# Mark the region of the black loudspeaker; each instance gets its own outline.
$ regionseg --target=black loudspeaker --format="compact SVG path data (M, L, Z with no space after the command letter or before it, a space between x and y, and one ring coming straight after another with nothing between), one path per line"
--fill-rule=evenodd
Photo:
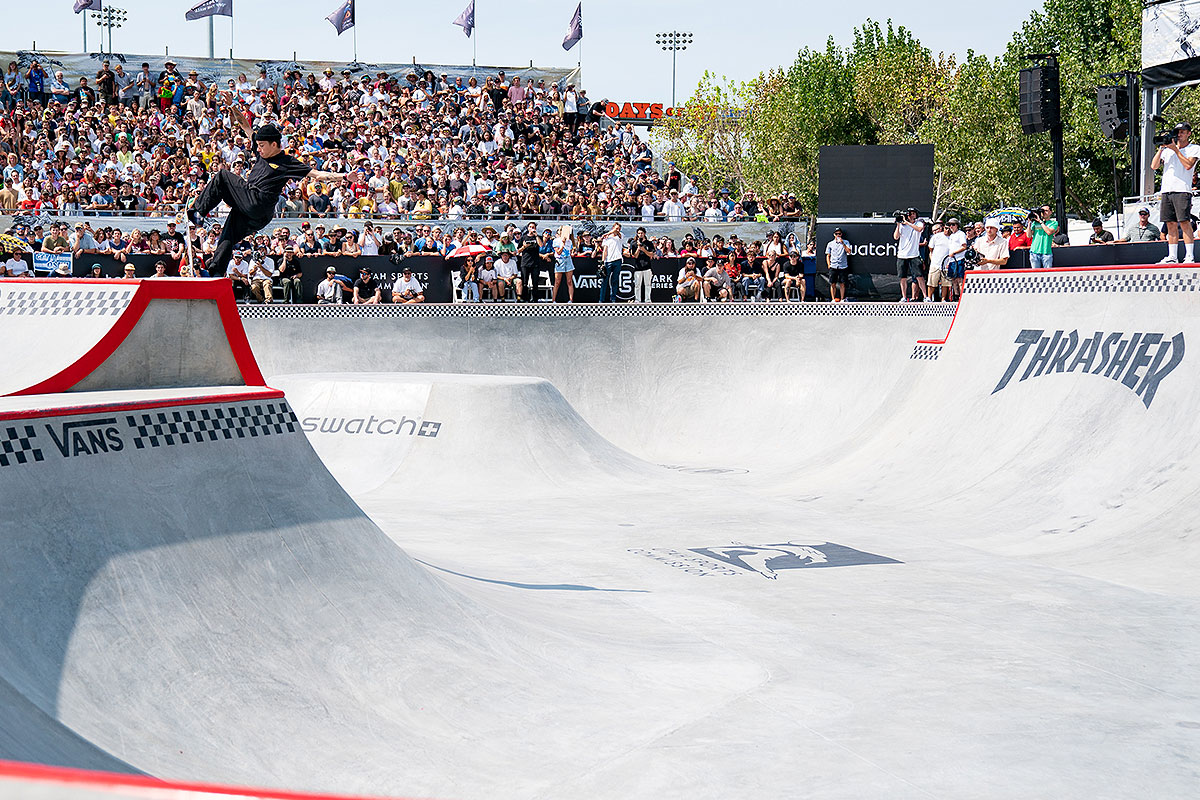
M1097 102L1100 128L1105 138L1113 140L1126 140L1130 127L1128 90L1124 87L1102 86L1097 88Z
M1058 65L1044 65L1021 70L1019 74L1019 109L1021 125L1024 133L1029 134L1044 132L1060 126L1060 86Z

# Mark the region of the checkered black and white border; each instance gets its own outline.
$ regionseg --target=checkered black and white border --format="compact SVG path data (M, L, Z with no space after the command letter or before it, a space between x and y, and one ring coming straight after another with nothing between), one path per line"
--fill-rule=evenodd
M909 360L936 360L939 358L943 345L937 344L916 344L914 348Z
M132 288L110 289L23 289L5 292L0 285L0 316L117 316L125 310L136 290Z
M239 306L242 319L353 318L479 318L498 317L521 318L635 318L657 317L838 316L867 317L953 317L955 305L946 303L911 303L861 302L856 303L735 303L681 304L660 303L646 304L562 304L540 303L374 305L302 305L280 304Z
M1200 289L1200 269L1185 270L1177 268L1158 270L1051 272L1045 274L1027 273L1007 275L1003 273L974 273L965 283L964 291L982 294L1097 293L1194 292Z
M240 406L224 406L193 408L184 410L153 412L126 416L126 421L134 435L133 444L137 449L212 441L250 438L286 433L295 433L298 429L297 417L285 401L276 401Z
M19 464L26 464L31 460L37 462L44 462L44 455L41 449L35 446L33 440L37 437L34 427L30 425L18 425L16 426L0 427L0 467L7 467L14 463Z

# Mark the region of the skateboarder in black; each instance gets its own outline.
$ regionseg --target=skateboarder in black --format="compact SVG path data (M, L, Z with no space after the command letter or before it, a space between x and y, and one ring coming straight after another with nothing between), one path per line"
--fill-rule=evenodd
M252 136L258 155L246 180L224 168L215 174L201 191L187 212L187 216L200 229L204 223L204 217L223 201L229 205L231 210L223 226L210 268L210 275L223 276L235 245L246 236L265 227L273 217L279 196L287 183L310 175L320 181L338 182L345 178L344 174L316 170L283 151L281 144L281 133L275 125L266 123L253 132L248 117L231 102L229 107L233 118L247 136Z

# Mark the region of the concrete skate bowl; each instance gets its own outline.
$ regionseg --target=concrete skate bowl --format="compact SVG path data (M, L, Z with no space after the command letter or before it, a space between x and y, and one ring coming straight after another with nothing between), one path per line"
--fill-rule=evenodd
M1195 368L1185 350L1195 320L1195 269L975 274L950 330L952 308L855 305L685 309L243 309L250 348L241 347L228 292L197 299L185 330L127 352L109 340L49 392L21 393L68 368L51 365L15 383L0 407L0 486L12 509L0 522L6 557L0 564L0 758L142 774L120 780L1 768L0 796L94 797L97 780L121 796L213 791L211 783L277 787L241 795L283 796L302 791L437 797L1175 797L1193 793L1200 726L1191 517ZM146 319L185 282L136 284ZM207 339L233 355L185 374L188 348ZM0 310L9 296L27 283L0 283Z

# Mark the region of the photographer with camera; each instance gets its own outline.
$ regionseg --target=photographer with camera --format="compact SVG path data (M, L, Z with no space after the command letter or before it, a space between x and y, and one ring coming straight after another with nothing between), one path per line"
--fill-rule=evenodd
M1037 209L1031 210L1028 219L1032 242L1030 248L1030 268L1053 268L1053 255L1052 250L1055 235L1058 230L1058 224L1052 215L1052 209L1048 204Z
M924 274L924 263L920 251L920 243L925 223L917 218L917 209L909 207L905 212L895 211L895 229L893 237L897 242L897 275L900 281L901 289L900 302L908 302L908 288L910 279L916 281L924 301L931 302L926 286Z
M1200 154L1200 146L1190 142L1191 128L1189 122L1176 125L1169 140L1160 144L1151 164L1152 169L1162 169L1160 204L1160 218L1167 230L1168 249L1166 257L1159 263L1177 263L1177 245L1181 230L1185 244L1185 262L1194 262L1194 235L1190 219L1194 170Z

